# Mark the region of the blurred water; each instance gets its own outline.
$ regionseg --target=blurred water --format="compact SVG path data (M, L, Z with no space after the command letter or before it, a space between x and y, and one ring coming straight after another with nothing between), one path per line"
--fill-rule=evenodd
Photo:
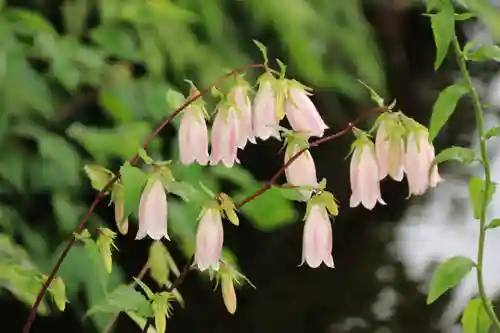
M416 199L395 231L395 241L390 248L391 253L404 264L407 276L411 279L421 283L422 292L426 293L428 284L437 263L456 255L466 256L474 260L476 259L479 228L479 222L473 218L472 210L468 196L468 181L471 176L483 177L483 170L478 164L467 167L457 167L442 175L447 181L431 191L423 201ZM476 274L472 271L459 286L451 291L451 298L439 324L442 332L457 333L463 331L457 322L468 301L478 295ZM486 292L490 298L497 298L500 294L500 229L488 231L486 242L484 262L484 280ZM485 121L488 128L500 125L497 112L500 107L500 75L497 75L487 87L478 83L478 88L484 95L487 103L494 106L485 110ZM496 138L488 141L488 151L490 158L494 181L500 182L500 141ZM477 38L482 42L490 42L491 38L482 25L474 25L467 31L470 39ZM500 191L496 192L488 212L488 220L500 216ZM479 154L477 133L473 134L471 147Z

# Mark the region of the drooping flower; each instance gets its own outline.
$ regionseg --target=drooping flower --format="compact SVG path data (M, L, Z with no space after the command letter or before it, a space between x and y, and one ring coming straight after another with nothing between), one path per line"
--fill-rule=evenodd
M160 179L156 178L148 181L142 193L139 206L139 228L136 237L137 240L142 239L147 235L155 240L159 240L163 237L170 239L167 232L167 216L168 212L167 207L167 199L164 187Z
M286 179L291 185L298 186L303 186L316 187L318 183L315 164L312 156L308 150L306 150L291 163L285 170ZM292 143L293 144L288 145L285 155L284 162L285 164L296 154L301 150L300 146ZM312 190L304 189L300 189L304 201L308 200L312 194Z
M240 84L234 88L230 94L233 96L235 105L238 116L240 120L239 123L240 126L239 129L238 148L243 149L246 145L247 141L250 141L251 143L255 143L255 139L253 131L252 111L252 107L250 99L248 95L248 88L246 84Z
M179 131L179 139L180 159L183 164L187 165L196 161L201 165L206 165L209 159L208 148L208 132L205 117L205 112L202 105L198 104L194 104L189 106L185 109L181 119Z
M325 206L316 204L312 204L306 217L306 221L304 226L303 237L302 260L301 264L306 263L313 268L318 268L323 261L327 267L334 267L332 252L332 226Z
M428 141L428 133L426 129L422 129L420 130L410 132L407 138L407 144L405 158L405 168L407 175L409 190L409 195L420 195L424 193L429 186L434 187L443 180L439 175L437 166L433 166L432 171L429 170L435 155L434 146Z
M306 92L305 88L301 87L298 83L292 82L289 86L287 94L287 98L285 104L285 110L287 118L293 130L300 132L304 132L306 135L318 137L322 137L325 130L329 128L324 122L318 111Z
M379 170L379 179L382 180L389 174L395 181L401 181L404 176L404 140L397 130L399 129L396 124L391 124L389 120L382 120L379 125L375 141L375 149ZM388 125L393 125L391 128L392 132L388 130Z
M240 128L238 115L233 107L222 106L217 113L212 128L211 138L212 143L211 152L211 158L210 163L214 165L222 162L225 166L229 168L233 166L235 162L239 163L237 156L238 145L240 136L239 135Z
M379 181L379 171L377 161L374 152L373 142L366 140L363 144L357 145L353 153L350 166L350 171L351 187L352 193L350 199L350 207L356 207L361 203L366 208L370 210L374 208L374 207L377 202L386 205L381 196Z
M198 227L196 237L196 248L194 260L201 272L211 267L215 270L218 270L223 241L223 231L222 220L220 212L216 207L210 207L203 210Z
M259 80L259 88L254 100L253 111L253 129L255 137L257 137L263 140L267 140L268 138L273 137L279 140L280 138L279 132L277 127L280 121L276 108L276 100L272 85L272 78L271 74L265 73Z

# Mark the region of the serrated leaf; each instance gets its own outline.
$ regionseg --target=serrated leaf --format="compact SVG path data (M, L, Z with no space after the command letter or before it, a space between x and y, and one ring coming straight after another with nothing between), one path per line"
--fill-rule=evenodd
M429 140L433 141L440 130L447 122L455 110L457 104L459 100L464 94L468 92L468 88L464 85L459 83L446 87L440 94L434 105L430 122L429 131Z
M441 7L441 11L436 14L430 14L431 22L436 48L436 59L434 65L435 70L439 69L447 54L450 45L453 39L455 32L455 24L454 11L451 3L447 3Z
M121 183L123 187L123 218L126 218L138 207L143 189L145 182L146 184L147 177L139 168L132 166L128 163L125 163L120 169L120 175Z
M165 246L160 242L156 241L151 244L149 251L149 255L148 264L150 268L150 274L153 279L161 286L167 286L168 282L169 273L169 269L167 257L167 250Z
M484 308L483 301L479 298L475 298L470 301L466 307L463 313L461 321L463 328L463 333L489 333L489 329L492 324L492 322Z
M474 218L480 219L482 213L484 201L484 197L485 183L483 179L476 177L471 177L469 184L469 196L473 210ZM489 188L487 199L489 204L496 190L496 184L491 181Z
M432 278L426 304L430 304L434 302L448 290L454 287L471 271L475 264L471 259L461 256L457 256L446 260L439 265L435 271Z
M100 191L105 188L106 185L114 178L114 174L109 170L103 167L96 165L85 165L84 170L90 180L92 186L95 190Z
M445 161L453 160L458 161L465 165L472 163L475 159L475 154L473 150L469 148L458 147L450 147L443 150L436 156L432 163L432 166L439 164Z

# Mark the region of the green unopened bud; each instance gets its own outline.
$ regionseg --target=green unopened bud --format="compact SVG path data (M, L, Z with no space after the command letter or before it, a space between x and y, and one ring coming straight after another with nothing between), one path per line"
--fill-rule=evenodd
M221 288L223 300L227 310L230 314L234 314L236 310L237 306L237 301L233 280L230 276L226 275L224 275L221 279Z

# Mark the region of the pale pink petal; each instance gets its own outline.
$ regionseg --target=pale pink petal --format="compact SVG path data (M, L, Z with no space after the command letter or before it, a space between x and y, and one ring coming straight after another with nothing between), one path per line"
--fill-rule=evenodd
M276 102L271 83L267 81L261 84L254 100L253 113L253 134L263 140L266 140L270 137L274 137L280 140L279 130L275 127L280 123L276 111Z
M379 168L379 179L382 180L388 175L389 171L389 154L390 144L388 134L387 134L384 121L382 121L379 126L376 136L375 141L375 150Z
M329 267L333 267L333 258L331 254L332 246L332 237L331 224L326 210L323 206L313 205L310 210L305 222L303 234L302 264L307 263L310 267L315 268L319 267L323 261Z
M289 88L289 95L285 105L285 110L287 118L292 128L296 131L304 132L311 136L322 137L325 131L328 127L324 122L316 108L310 99L303 90L293 86Z
M285 170L285 174L288 182L293 185L298 186L315 186L318 184L315 164L311 154L308 149L306 151L293 161ZM290 154L285 154L284 164L286 164L291 157L298 153L301 149L297 146L295 146ZM300 190L303 196L304 201L310 198L312 191L308 190Z
M198 228L196 238L195 263L202 272L210 267L216 270L218 269L223 242L223 230L220 212L216 209L206 209L201 217Z
M159 179L157 179L147 184L141 196L139 207L139 228L136 239L141 239L145 237L145 233L155 240L159 240L163 237L169 239L167 231L167 213L168 211L166 193L162 183Z

